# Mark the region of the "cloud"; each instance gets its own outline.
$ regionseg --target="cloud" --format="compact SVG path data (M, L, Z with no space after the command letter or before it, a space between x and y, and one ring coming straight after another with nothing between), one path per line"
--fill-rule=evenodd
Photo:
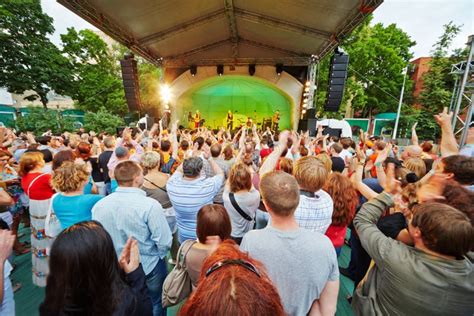
M55 30L54 34L50 38L53 43L59 46L61 44L60 35L66 33L68 27L73 27L78 30L85 29L89 29L96 30L98 29L65 7L58 3L54 0L41 0L41 4L44 12L54 19L53 23Z
M416 41L416 46L412 48L415 58L429 55L433 45L443 33L443 26L451 21L458 25L463 24L461 32L453 41L452 48L459 48L464 46L469 35L473 33L474 9L474 1L470 0L420 0L416 1L400 0L385 0L374 13L373 23L381 22L385 25L395 23L400 28L410 35L412 39Z

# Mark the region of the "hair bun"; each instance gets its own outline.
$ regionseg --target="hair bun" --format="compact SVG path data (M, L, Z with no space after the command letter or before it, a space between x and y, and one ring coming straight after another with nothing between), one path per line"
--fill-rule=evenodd
M406 176L406 181L409 183L414 183L418 181L419 180L418 176L415 173L411 172L413 173L408 173Z

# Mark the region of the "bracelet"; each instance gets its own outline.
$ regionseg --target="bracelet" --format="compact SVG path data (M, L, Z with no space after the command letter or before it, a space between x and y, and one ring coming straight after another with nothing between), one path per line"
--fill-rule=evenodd
M376 168L378 167L382 167L382 162L377 162L374 164Z

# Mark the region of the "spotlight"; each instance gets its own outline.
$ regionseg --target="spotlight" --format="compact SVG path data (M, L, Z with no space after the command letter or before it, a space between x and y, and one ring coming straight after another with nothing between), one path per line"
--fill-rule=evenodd
M217 65L217 74L220 76L222 76L224 72L224 67L221 63L220 65Z
M308 103L308 99L306 97L303 101L303 103Z
M311 85L310 81L306 81L305 86L308 87Z
M162 100L165 104L169 103L169 102L171 99L171 91L170 87L167 84L163 84L160 89L161 96Z
M305 92L309 92L310 88L308 87L307 86L304 90Z
M283 64L276 64L276 72L279 77L283 71Z
M190 68L190 72L193 77L197 74L197 66L195 65L191 65Z
M307 106L307 104L305 103L301 106L304 108L308 107Z
M248 71L249 71L250 76L253 76L255 73L256 69L256 65L254 64L250 64L249 67Z
M306 109L303 109L302 112L302 114L305 114L306 113Z

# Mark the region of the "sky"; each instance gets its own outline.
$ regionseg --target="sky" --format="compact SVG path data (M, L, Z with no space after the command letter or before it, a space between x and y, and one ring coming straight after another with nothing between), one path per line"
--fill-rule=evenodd
M453 48L463 47L467 40L469 34L474 34L474 0L386 0L374 11L374 23L382 22L385 26L394 23L411 36L411 38L417 42L416 46L412 49L415 57L429 56L432 46L443 31L443 25L453 21L457 24L463 24L462 31L453 41ZM97 29L61 5L54 0L41 0L42 5L45 12L54 19L54 26L56 30L52 38L53 42L59 46L60 40L59 34L65 33L67 28L73 26L77 29L82 29L86 28Z

